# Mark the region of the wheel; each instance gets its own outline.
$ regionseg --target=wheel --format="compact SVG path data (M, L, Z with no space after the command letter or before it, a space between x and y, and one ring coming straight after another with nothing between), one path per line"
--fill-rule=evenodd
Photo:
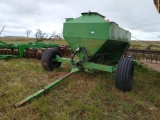
M61 57L62 57L61 53L57 50L53 49L48 49L44 51L42 56L41 59L41 64L44 69L48 71L51 71L55 69L55 68L59 68L61 66L61 62L57 62L53 60L56 58L56 55L60 56Z
M121 58L118 63L117 67L116 72L115 84L117 88L123 91L131 91L132 87L132 83L133 79L134 68L133 59L130 57L124 57L126 58Z

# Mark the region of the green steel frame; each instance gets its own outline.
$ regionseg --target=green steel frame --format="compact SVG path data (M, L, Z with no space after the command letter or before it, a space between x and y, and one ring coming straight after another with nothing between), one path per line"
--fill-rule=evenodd
M64 80L70 76L74 73L79 72L77 71L83 70L87 72L94 70L99 70L108 72L112 73L112 72L116 71L116 66L109 66L100 64L96 64L91 62L83 62L80 66L76 66L72 68L71 72L62 77L55 81L51 83L47 86L37 92L36 92L33 94L27 97L21 101L15 104L15 107L19 107L19 106L23 105L28 102L38 98L39 97L43 94L50 90L56 86ZM54 61L59 62L70 64L71 64L71 59L60 57L57 55L55 59L54 60ZM78 63L78 60L73 60L75 64Z
M38 48L44 48L55 47L59 47L59 44L54 44L39 42L35 42L24 44L10 44L0 41L0 49L6 49L4 48L9 49L17 49L18 51L18 55L9 55L7 54L3 55L5 54L0 54L0 59L15 58L20 58L24 56L24 53L25 49Z
M97 70L104 71L112 73L115 71L116 71L116 66L110 66L99 64L98 64L91 62L82 62L80 66L77 66L77 67L82 69L87 70L87 69L91 71L93 70ZM70 64L71 60L71 59L66 58L62 58L58 56L57 55L55 61L59 62L66 63ZM74 63L78 63L78 60L74 60Z

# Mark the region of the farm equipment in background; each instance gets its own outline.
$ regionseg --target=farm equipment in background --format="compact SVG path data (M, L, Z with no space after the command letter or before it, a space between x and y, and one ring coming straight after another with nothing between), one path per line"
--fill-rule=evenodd
M63 45L55 44L40 42L36 42L21 44L10 44L0 41L0 59L18 58L23 58L21 57L30 58L34 58L41 59L41 57L43 53L46 49L51 49L49 48L55 49L61 51L64 56L69 56L73 53L72 52L68 45Z
M149 44L146 48L146 50L142 49L138 49L138 47L142 46L141 45L137 45L137 47L133 46L132 47L134 48L130 48L128 49L126 54L130 55L131 56L135 59L139 60L141 59L145 59L151 62L151 64L153 60L155 60L157 64L157 61L160 61L160 50L151 50L151 48L152 46L160 48L160 46L158 45ZM160 0L153 0L155 6L158 12L159 14L160 12ZM138 40L145 43L147 42L144 41ZM136 39L136 38L132 36L132 37Z
M160 45L156 43L152 44L154 43L150 44L144 41L139 40L140 42L144 42L140 45L141 44L137 45L131 45L127 51L126 54L132 56L134 59L139 60L143 60L147 59L146 60L151 62L151 64L153 60L154 61L157 63L159 60L160 62ZM144 43L146 44L143 44Z
M55 69L60 67L62 63L71 64L72 68L71 72L59 79L50 84L34 94L29 96L25 99L14 105L16 106L20 106L40 96L59 84L66 78L75 73L79 71L83 71L93 73L97 70L103 71L111 73L116 72L115 84L117 88L123 91L130 91L132 87L132 83L134 70L134 65L136 62L130 57L125 57L122 55L126 52L130 45L131 33L119 27L116 23L105 20L103 15L95 12L89 12L81 14L83 15L75 19L71 18L67 18L63 28L63 34L65 39L74 53L71 59L64 58L59 50L51 49L44 51L41 61L42 65L45 70L51 71ZM76 56L79 58L75 59L75 57Z
M18 58L23 58L21 57L30 58L34 58L41 59L41 57L43 53L46 49L50 49L50 48L58 50L62 52L63 56L71 56L72 52L68 45L61 45L57 44L45 43L42 41L46 40L51 40L52 37L57 38L61 40L62 39L61 36L55 34L55 32L47 39L47 36L49 35L44 36L45 34L46 33L41 33L43 32L39 29L38 28L36 35L36 41L34 42L22 44L9 44L5 42L0 41L0 59ZM7 25L4 25L1 30L0 33L1 34L6 26Z
M44 50L53 47L51 48L55 47L53 48L58 49L59 45L57 44L56 44L40 43L36 42L25 44L8 44L4 42L1 41L0 44L0 59L16 58L20 58L24 57L29 58L36 58L40 59L42 55L42 51Z

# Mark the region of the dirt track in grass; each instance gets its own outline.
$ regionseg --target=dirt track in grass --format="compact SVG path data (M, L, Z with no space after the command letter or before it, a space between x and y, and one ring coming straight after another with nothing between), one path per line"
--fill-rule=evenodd
M155 71L160 72L160 61L157 62L157 64L154 60L152 63L149 61L145 60L141 60L139 61L145 65L143 66L145 66L150 69L155 70Z

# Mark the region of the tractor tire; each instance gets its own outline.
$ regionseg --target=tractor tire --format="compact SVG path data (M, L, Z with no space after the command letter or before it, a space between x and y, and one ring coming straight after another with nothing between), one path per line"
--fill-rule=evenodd
M41 64L44 69L48 71L52 71L56 68L59 68L61 66L61 62L57 62L53 60L57 57L55 56L58 55L60 57L62 57L61 53L57 50L53 49L48 49L44 51L42 56L41 59Z
M132 83L133 79L134 68L133 59L130 57L124 57L126 58L121 58L118 63L117 67L116 72L115 84L118 89L121 90L125 92L126 91L131 91L132 87Z

